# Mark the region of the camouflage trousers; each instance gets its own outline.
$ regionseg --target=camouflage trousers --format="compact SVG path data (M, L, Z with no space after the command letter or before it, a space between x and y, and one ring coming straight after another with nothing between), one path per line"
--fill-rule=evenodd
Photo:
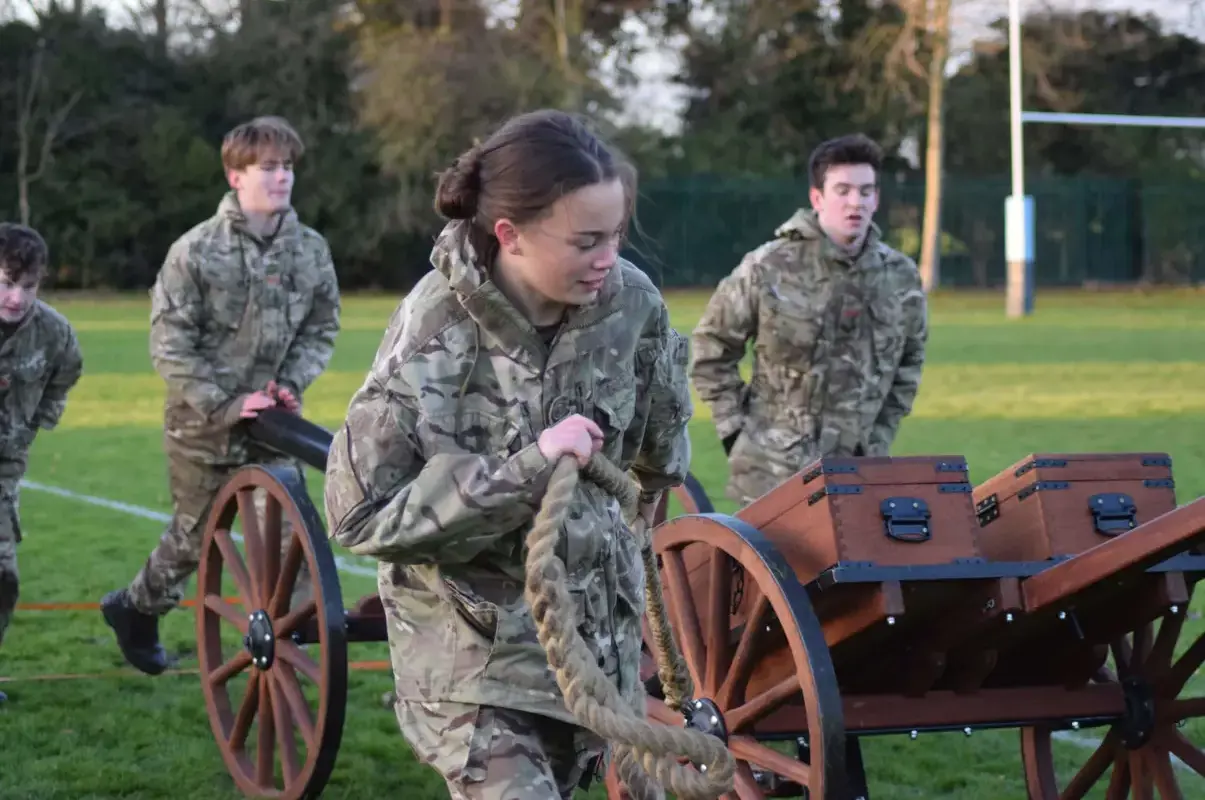
M435 769L446 781L451 800L551 800L572 798L576 787L605 773L606 743L591 733L558 720L499 707L449 702L400 701L395 705L400 728L417 759Z
M0 644L3 643L4 636L14 614L19 595L19 576L17 564L17 547L21 539L19 519L19 487L18 480L0 480Z
M164 614L177 607L184 597L186 585L198 567L206 522L217 493L240 466L216 466L191 460L169 451L168 459L169 484L173 502L173 515L154 550L128 586L128 594L132 604L138 611L148 614ZM304 558L295 583L291 607L310 594L310 574ZM260 530L264 527L266 493L260 490L255 492L256 515ZM282 561L291 543L292 529L286 515L282 520L281 547ZM257 463L296 465L292 460L258 460ZM246 527L237 517L232 527ZM239 546L240 552L246 560L245 550ZM223 573L229 573L229 566L224 566Z

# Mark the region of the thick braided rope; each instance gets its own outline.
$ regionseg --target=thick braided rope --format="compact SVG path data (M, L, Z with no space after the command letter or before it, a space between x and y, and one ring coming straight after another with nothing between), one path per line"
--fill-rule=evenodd
M718 738L693 730L653 723L631 707L599 668L577 630L567 584L566 566L555 553L558 536L580 477L575 458L566 455L557 463L527 542L525 597L531 608L538 635L570 712L583 726L615 745L615 755L620 774L631 794L640 800L657 798L655 784L667 788L683 800L710 800L733 790L735 763L729 750ZM599 455L594 457L583 473L619 498L627 517L635 516L636 489L623 473ZM673 647L663 603L651 609L660 629L658 648L662 676L677 677L670 659L663 657L662 637ZM657 569L646 569L646 594L660 598L660 583ZM700 766L699 772L678 762L683 758ZM680 685L675 692L680 702L685 695Z

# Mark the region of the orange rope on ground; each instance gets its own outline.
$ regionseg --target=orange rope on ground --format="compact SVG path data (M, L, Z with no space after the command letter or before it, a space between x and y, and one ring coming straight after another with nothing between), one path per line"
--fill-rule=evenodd
M0 676L0 684L8 683L73 680L100 679L106 678L149 677L138 671L131 669L124 669L98 673L66 674L56 674L15 677L6 677ZM356 661L348 663L349 668L354 671L391 671L391 665L389 661ZM194 669L167 670L157 677L164 675L199 675L199 669Z

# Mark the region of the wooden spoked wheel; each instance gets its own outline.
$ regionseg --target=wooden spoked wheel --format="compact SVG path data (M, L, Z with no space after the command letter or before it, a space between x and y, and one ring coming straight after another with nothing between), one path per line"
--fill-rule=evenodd
M1022 756L1030 800L1072 800L1089 796L1118 800L1129 797L1138 800L1182 798L1193 795L1182 792L1181 777L1205 776L1205 752L1189 738L1205 742L1205 728L1192 726L1190 722L1205 715L1205 697L1186 697L1186 686L1205 660L1205 635L1183 636L1188 610L1187 604L1173 607L1156 623L1151 623L1109 645L1114 668L1102 667L1096 681L1119 684L1126 699L1123 719L1111 725L1093 748L1092 739L1080 739L1089 755L1081 768L1066 780L1059 780L1052 743L1056 734L1050 727L1026 727L1021 730ZM1069 735L1087 737L1097 730Z
M694 689L688 723L656 697L648 698L648 716L666 724L694 727L724 738L739 765L731 800L786 796L825 800L849 800L842 702L825 636L808 595L781 554L763 533L733 516L708 514L679 516L658 527L652 543L660 561L665 600L675 638L689 668ZM759 725L772 714L789 716L799 742L796 758L759 740ZM608 777L608 797L614 800L627 797L613 770Z
M224 761L239 789L248 797L269 797L293 800L319 796L333 769L343 730L347 685L347 646L341 588L321 520L307 494L300 472L288 467L247 466L235 473L217 496L204 533L198 576L197 630L201 681L213 733ZM241 610L223 598L222 573L229 574L242 605ZM255 507L255 492L266 494L261 518ZM293 533L286 549L281 546L285 520ZM243 541L240 549L232 530L237 519ZM304 563L310 584L298 581Z

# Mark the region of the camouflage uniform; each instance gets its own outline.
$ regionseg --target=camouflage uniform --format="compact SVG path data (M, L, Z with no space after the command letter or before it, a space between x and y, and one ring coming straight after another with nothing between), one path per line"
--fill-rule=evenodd
M331 537L353 553L379 558L378 585L386 609L401 730L419 757L440 771L456 798L546 797L553 782L563 794L585 762L604 751L604 744L565 726L575 725L555 682L523 596L524 541L553 468L536 444L541 431L574 413L591 417L606 434L602 454L636 478L647 501L684 479L691 455L686 425L692 411L687 374L689 343L672 328L662 298L645 275L623 260L609 275L596 304L570 309L562 326L540 335L482 274L462 223L447 225L431 254L436 270L426 275L394 313L363 386L356 392L330 452L324 495ZM591 483L582 483L561 533L560 556L566 563L579 631L597 662L628 702L642 713L644 698L639 676L645 577L638 544L627 528L616 500Z
M265 242L247 229L233 192L222 199L215 216L195 227L174 243L152 289L150 352L155 367L167 384L164 437L174 513L158 545L127 589L133 607L144 614L163 614L180 603L187 580L197 568L204 522L215 494L234 471L248 463L298 463L253 442L238 424L243 398L274 380L299 398L325 369L339 328L340 298L331 254L324 237L300 223L293 209L286 212L275 235ZM309 581L303 566L298 585ZM281 548L287 548L290 536L284 535Z
M64 316L41 300L35 300L28 314L15 326L0 324L0 643L11 620L19 594L19 580L16 552L22 537L19 516L19 485L26 471L28 451L39 431L56 428L65 410L68 394L81 377L83 362L76 334Z
M928 332L926 299L915 262L881 242L879 229L872 224L865 246L856 257L845 253L821 231L814 212L801 210L776 230L774 239L746 255L737 268L719 284L693 334L692 379L701 399L710 406L718 435L731 447L727 496L745 505L772 489L817 457L828 456L887 455L903 418L910 412L920 384ZM755 339L752 378L746 385L738 370L750 339Z

